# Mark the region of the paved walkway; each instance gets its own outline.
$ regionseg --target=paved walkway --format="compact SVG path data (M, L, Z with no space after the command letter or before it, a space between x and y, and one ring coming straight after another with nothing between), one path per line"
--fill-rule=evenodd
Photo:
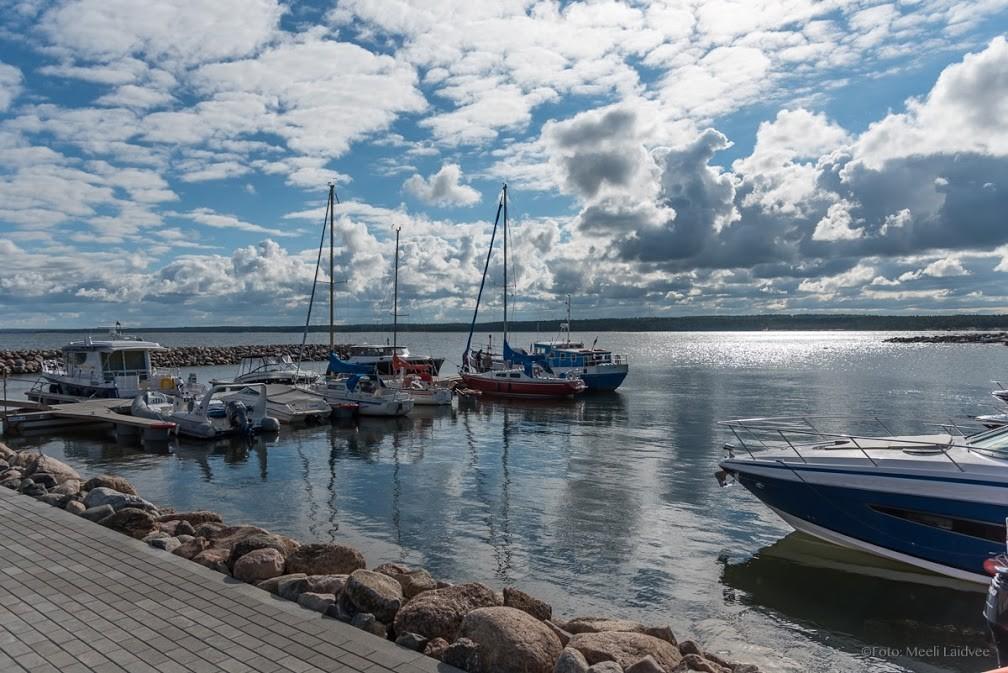
M394 673L454 672L453 668L272 595L108 529L0 487L0 671L7 673Z

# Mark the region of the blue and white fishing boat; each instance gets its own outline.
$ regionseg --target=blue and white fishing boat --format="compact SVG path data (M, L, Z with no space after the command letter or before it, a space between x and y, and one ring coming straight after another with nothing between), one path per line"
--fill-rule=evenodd
M560 324L560 338L552 341L538 341L532 344L533 356L543 356L550 369L556 374L568 376L576 375L584 381L589 392L613 392L621 385L628 373L628 359L623 355L616 355L608 350L597 348L594 342L590 348L586 348L582 342L571 340L571 297L567 294L567 321Z
M841 546L860 550L967 581L988 584L991 560L1003 550L1006 537L1005 519L1008 514L1008 427L968 435L953 423L929 427L930 434L895 435L878 420L843 419L844 424L876 423L884 435L827 432L820 429L838 419L824 417L738 419L723 423L735 434L736 442L724 445L728 455L720 464L723 471L716 475L722 484L735 479L795 529Z

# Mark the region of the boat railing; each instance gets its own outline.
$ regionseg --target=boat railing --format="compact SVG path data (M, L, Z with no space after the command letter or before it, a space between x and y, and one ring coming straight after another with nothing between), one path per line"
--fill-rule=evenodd
M917 423L917 427L930 430L932 434L948 435L948 440L940 443L922 438L915 439L913 434L902 435L894 432L894 426L875 416L819 416L760 417L720 421L719 425L729 428L738 442L725 444L724 449L732 455L739 450L745 452L754 460L768 460L779 463L779 459L759 456L762 451L790 450L804 464L813 451L822 456L822 451L854 449L860 451L871 464L877 466L877 462L868 451L896 451L941 454L960 470L965 471L949 454L950 449L959 448L969 451L975 450L965 440L972 432L952 419L944 423L928 422ZM831 430L832 423L842 423L846 427L856 424L857 432Z

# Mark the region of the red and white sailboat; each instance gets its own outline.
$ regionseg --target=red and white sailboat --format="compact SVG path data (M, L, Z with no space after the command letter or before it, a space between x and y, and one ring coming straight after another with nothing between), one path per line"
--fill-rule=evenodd
M508 344L507 287L507 186L505 183L499 204L470 331L459 375L467 386L487 396L507 398L542 399L561 399L570 397L587 389L584 382L576 376L553 375L543 357L512 349ZM502 231L504 263L504 334L502 359L479 356L471 352L472 338L497 230L503 213Z

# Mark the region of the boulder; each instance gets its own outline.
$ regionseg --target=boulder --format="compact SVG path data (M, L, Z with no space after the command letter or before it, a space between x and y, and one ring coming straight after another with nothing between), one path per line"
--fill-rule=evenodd
M89 479L83 484L83 489L88 491L102 487L111 489L123 494L130 495L138 495L137 491L129 481L124 478L112 475L100 475Z
M601 632L584 632L574 635L571 640L569 646L582 652L590 664L611 660L626 668L647 656L652 656L662 668L672 672L683 658L678 648L663 640L641 633L633 632L603 631Z
M571 634L606 632L610 631L646 633L647 627L635 621L602 617L579 617L558 625Z
M300 606L306 609L322 613L326 613L330 606L336 605L336 596L333 594L328 594L309 592L304 592L299 595L297 601Z
M445 652L450 644L444 638L436 637L428 641L423 650L423 654L437 660L442 660Z
M359 612L352 617L350 623L354 627L365 631L382 638L387 638L387 629L385 625L377 620L372 613Z
M546 625L525 611L511 607L488 607L474 610L465 615L461 627L461 636L477 644L479 654L476 670L466 668L471 673L552 673L555 661L564 649L560 641Z
M590 666L587 673L624 673L624 669L620 665L613 661L604 661Z
M67 512L78 515L82 515L86 511L86 507L81 501L75 500L69 500L64 507Z
M265 580L258 583L257 587L274 594L278 594L278 588L281 583L288 580L304 579L306 575L302 573L298 573L294 574L288 574L282 575Z
M703 652L699 645L693 640L685 640L677 645L683 656L690 654L702 655Z
M62 495L57 493L48 493L39 497L38 500L54 507L63 508L65 504L69 499L69 496Z
M176 512L164 515L158 520L162 522L176 520L181 521L185 521L194 526L205 523L223 523L222 517L217 513L209 511L194 511L190 512Z
M411 572L411 568L403 564L390 562L386 562L381 564L373 569L376 572L392 576L402 574L407 574Z
M652 656L648 655L631 666L625 669L625 673L671 673L664 670Z
M159 530L155 530L144 537L142 541L149 544L152 540L157 539L165 539L171 536L164 532Z
M295 548L296 543L292 540L279 535L255 533L236 540L231 547L228 563L233 568L237 561L252 551L264 549L272 549L279 553L282 559ZM224 543L224 540L218 540L215 545ZM282 574L282 567L280 572L275 574ZM258 579L267 579L263 577Z
M405 573L397 573L387 572L383 573L395 579L400 585L402 589L403 595L406 601L425 591L433 590L437 588L437 583L426 569L418 569Z
M590 666L584 656L577 650L570 648L564 648L557 660L552 673L586 673Z
M670 626L653 627L646 627L644 631L646 634L666 641L675 646L677 646L678 642Z
M266 580L283 575L284 565L284 558L281 552L274 548L269 547L252 550L239 557L233 564L232 573L235 578L250 583Z
M469 583L423 592L411 600L398 611L394 622L396 633L414 632L430 639L441 637L447 640L454 640L465 615L475 609L498 605L493 590L480 583Z
M702 656L695 654L688 654L682 657L682 663L688 671L696 671L702 673L731 673L731 669L725 668L715 663L708 660Z
M301 594L308 590L308 585L306 577L298 577L299 574L294 574L291 578L282 580L277 586L277 594L282 598L296 602Z
M394 619L403 602L403 592L399 582L387 575L364 569L360 569L351 573L346 583L345 592L359 612L372 613L379 622L391 623Z
M400 646L413 651L423 651L429 641L419 634L411 633L405 633L400 635L396 638L395 643Z
M30 474L43 473L51 475L57 483L61 483L69 479L80 480L80 474L68 465L56 459L46 455L39 455L33 464L31 469L26 471Z
M562 644L565 648L573 635L558 626L550 620L545 620L544 622L560 640Z
M192 560L208 568L228 575L230 571L228 564L229 550L212 546L192 556Z
M48 490L56 488L58 484L57 480L52 474L41 472L36 472L31 475L31 479L35 483L44 487Z
M124 508L134 508L152 511L156 513L157 507L148 501L136 495L132 495L124 494L109 488L103 487L99 487L89 490L83 501L88 508L104 505L108 505L117 511Z
M157 523L155 519L149 512L139 508L125 507L98 522L102 525L126 534L137 539L141 539L157 529Z
M190 560L209 547L209 541L201 537L196 537L191 540L185 541L171 553Z
M212 540L227 534L228 531L236 529L233 527L229 527L222 523L216 522L206 522L198 524L191 524L194 528L194 535L198 537L203 537Z
M174 520L164 521L159 518L159 526L161 530L173 536L184 535L195 535L195 530L189 522L182 520Z
M445 650L442 657L442 661L446 664L471 673L483 672L487 669L480 668L481 660L478 646L471 640L464 638L460 638L448 646Z
M14 476L5 478L0 481L0 486L6 487L6 488L14 490L18 489L21 480L20 476Z
M6 461L10 461L15 455L16 457L16 452L11 449L5 444L0 441L0 458Z
M515 608L521 610L542 621L550 620L552 617L552 607L548 604L518 589L509 587L503 588L503 602L505 606Z
M56 487L53 492L70 496L77 495L80 491L80 481L76 479L67 479Z
M109 505L104 505L93 507L87 507L85 503L81 503L87 508L81 513L82 518L97 522L114 514L115 510Z
M163 551L172 552L179 547L183 543L176 537L166 537L164 538L157 538L152 540L148 543L151 547L163 550Z
M319 543L300 546L287 556L287 572L303 572L307 574L319 575L350 574L356 570L366 568L366 562L360 551L344 545Z
M310 575L306 577L306 590L318 593L327 593L340 594L346 586L348 575Z

